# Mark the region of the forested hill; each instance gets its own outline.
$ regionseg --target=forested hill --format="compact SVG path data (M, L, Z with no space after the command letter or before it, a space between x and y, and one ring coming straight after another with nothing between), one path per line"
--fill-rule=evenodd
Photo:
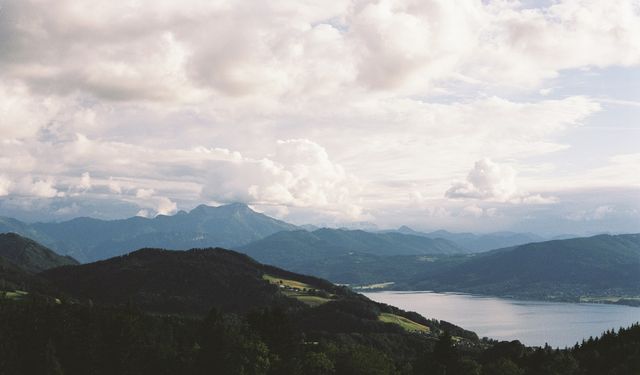
M219 248L215 249L194 249L186 251L176 251L156 249L143 249L107 260L71 267L64 267L45 271L41 275L57 287L76 297L112 305L124 305L131 301L148 311L178 313L206 313L214 306L229 312L245 312L253 308L275 305L290 307L298 304L295 298L288 298L279 291L279 287L268 282L264 276L269 275L275 278L290 279L333 294L346 295L351 292L323 280L291 273L272 267L264 266L243 254Z
M181 211L171 216L160 215L152 219L137 217L119 220L102 220L90 218L79 218L57 223L43 223L27 224L11 218L0 218L0 232L15 232L33 239L53 249L60 254L69 255L82 262L90 262L124 254L145 247L157 247L173 249L186 249L200 247L238 247L280 231L297 229L294 225L278 220L254 211L245 204L234 203L216 207L201 205L188 212Z
M245 313L252 310L268 307L279 307L285 310L296 311L305 316L315 316L307 322L313 326L333 330L351 319L367 321L365 325L374 330L377 324L382 324L381 314L386 313L401 317L405 321L432 333L441 331L439 323L428 320L414 313L407 313L394 307L379 304L349 290L318 278L298 274L258 263L246 255L231 250L219 249L194 249L186 251L176 251L156 249L142 249L129 254L89 264L61 267L43 272L40 275L58 289L80 300L111 306L125 306L132 303L148 312L195 315L204 315L214 307L228 313ZM448 324L448 329L456 332L460 335L475 338L474 334Z
M26 290L53 295L58 294L55 290L47 281L35 274L42 270L64 265L77 264L75 260L71 258L61 256L41 245L36 242L13 233L0 234L0 298L6 293L21 293Z
M79 264L76 260L70 257L60 255L32 240L13 233L0 234L0 257L9 261L19 267L29 272L36 273L48 269L64 265L70 265Z
M640 234L627 234L625 235L600 235L591 237L533 243L489 252L471 257L467 260L445 270L415 277L412 288L431 288L499 295L510 295L533 298L596 296L611 296L640 295Z

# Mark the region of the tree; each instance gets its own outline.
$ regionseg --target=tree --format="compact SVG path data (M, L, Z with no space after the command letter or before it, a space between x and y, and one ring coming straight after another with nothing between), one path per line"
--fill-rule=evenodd
M500 358L495 362L488 364L483 367L482 375L523 375L524 371L519 368L514 362L509 359L504 358Z
M250 331L248 325L233 315L225 316L214 308L202 323L200 338L200 347L197 358L197 369L199 374L218 374L265 375L270 367L268 346Z

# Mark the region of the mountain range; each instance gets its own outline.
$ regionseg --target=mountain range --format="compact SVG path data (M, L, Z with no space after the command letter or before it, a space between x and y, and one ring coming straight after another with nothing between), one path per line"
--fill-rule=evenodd
M144 247L159 247L167 249L183 249L216 246L231 248L241 246L280 231L295 230L296 226L253 211L247 205L237 203L216 207L201 205L188 212L181 211L175 215L169 216L160 215L152 219L137 217L119 220L102 220L90 218L79 218L57 223L41 223L27 224L11 218L0 218L0 232L15 232L33 239L61 254L68 255L82 262L89 262L123 254Z
M264 261L285 266L291 265L293 261L281 262L280 255L275 254L279 249L272 249L273 255L265 256L257 249L261 246L271 246L277 243L295 245L296 249L286 248L290 252L311 257L322 254L342 255L346 252L379 255L418 254L449 254L481 251L539 241L541 237L532 234L504 232L479 235L468 233L454 233L443 231L424 233L404 227L391 231L372 231L319 228L309 225L299 227L254 211L245 204L233 203L216 207L201 205L188 212L181 211L171 216L160 215L152 219L140 217L116 220L103 220L83 217L61 222L37 223L25 223L12 218L0 217L0 232L14 232L33 239L61 254L68 255L81 262L89 262L124 254L143 247L153 247L169 249L184 249L200 247L218 247L242 249ZM304 233L286 235L278 232L305 230L313 233L307 237ZM266 238L276 234L274 238Z
M189 212L149 219L139 217L109 221L86 218L79 218L64 222L27 224L11 218L0 219L0 232L13 231L32 238L65 256L60 256L33 241L24 241L25 251L18 251L15 245L0 249L0 253L9 264L4 268L21 267L29 276L12 277L18 282L27 280L40 271L80 260L85 262L118 256L140 248L184 249L227 246L238 250L261 262L296 272L322 277L334 282L354 285L392 283L394 289L456 291L540 299L577 300L581 298L596 298L632 304L640 294L639 244L636 235L600 236L547 241L533 234L504 232L481 235L441 231L421 233L404 226L395 231L371 232L356 230L305 227L306 230L256 212L244 204L237 203L218 207L199 206ZM514 243L518 244L491 251L477 252L488 247ZM8 234L0 237L7 244L16 239L15 235Z
M480 252L535 242L545 241L544 237L531 233L500 232L496 232L484 234L464 233L454 233L443 230L428 232L424 232L416 231L406 226L402 226L395 231L400 233L426 237L431 238L439 238L448 240L454 243L460 247L470 252Z

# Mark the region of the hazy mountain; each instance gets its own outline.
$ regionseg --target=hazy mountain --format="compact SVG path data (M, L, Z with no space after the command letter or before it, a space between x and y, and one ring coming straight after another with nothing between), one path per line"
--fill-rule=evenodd
M431 271L426 274L415 278L409 287L419 289L428 288L432 289L500 295L510 295L531 298L577 298L583 296L640 296L640 234L629 234L625 235L601 235L590 237L532 243L493 251L471 257L465 261L439 271Z
M378 259L378 257L403 255L460 254L465 251L449 241L441 239L432 239L420 236L407 235L399 233L374 233L357 230L333 229L324 228L310 232L305 230L282 232L277 233L239 248L243 252L264 263L271 264L298 272L303 272L324 276L333 274L332 269L337 259L345 257L351 258L359 256ZM332 281L344 282L343 278L339 279L331 278Z
M501 248L519 245L534 242L544 241L546 239L533 233L497 232L485 234L463 233L454 233L443 230L428 232L427 233L416 231L406 226L402 226L394 232L432 238L440 238L448 240L471 252L481 252Z
M280 231L297 229L294 225L275 219L254 211L246 205L236 203L217 207L201 205L188 212L182 211L172 216L158 216L152 219L137 217L119 220L103 220L88 218L80 218L58 223L44 223L26 224L10 218L0 219L0 231L12 231L28 236L59 252L84 262L102 259L121 254L143 247L159 247L171 249L184 249L196 247L208 247L212 246L235 247L243 245Z
M61 266L79 264L76 260L70 257L60 255L34 241L14 233L5 233L0 235L0 257L5 259L25 270L32 273L36 273L44 270Z

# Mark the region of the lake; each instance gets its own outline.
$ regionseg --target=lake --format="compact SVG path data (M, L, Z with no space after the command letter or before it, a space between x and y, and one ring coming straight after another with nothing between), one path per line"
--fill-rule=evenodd
M477 333L479 337L487 337L500 340L520 340L523 344L531 346L541 346L547 343L554 347L572 346L578 341L591 336L598 336L603 332L612 328L626 327L640 320L640 308L636 307L614 305L527 301L452 293L416 292L399 292L386 291L363 294L375 301L395 306L405 310L418 312L425 317L445 320Z

